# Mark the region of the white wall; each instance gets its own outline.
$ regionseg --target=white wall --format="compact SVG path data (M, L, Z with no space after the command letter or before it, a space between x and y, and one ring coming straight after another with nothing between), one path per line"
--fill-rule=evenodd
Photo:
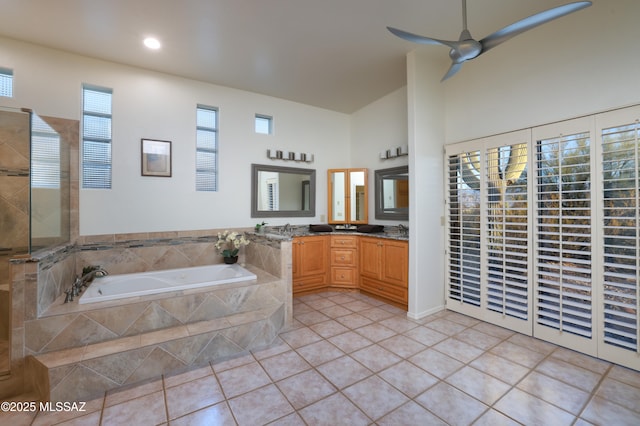
M374 190L375 186L374 173L376 169L383 169L408 165L408 157L404 156L388 159L380 159L379 153L388 149L408 144L407 109L407 88L403 87L377 100L352 114L351 141L351 167L363 167L369 169L368 178L369 198L368 203L369 223L397 225L401 221L375 220L375 195Z
M636 0L598 0L587 8L519 35L466 64L456 76L444 83L446 90L446 124L447 142L456 142L554 122L639 103L640 99L640 47L638 43L640 39L640 2Z
M81 116L81 88L83 83L113 88L113 178L111 190L80 190L80 235L139 232L170 231L252 226L261 220L250 218L250 164L256 163L317 169L316 218L272 219L269 224L318 222L321 214L326 214L326 169L349 166L349 154L341 157L334 154L350 144L350 119L348 115L261 95L79 56L7 39L0 39L0 66L14 69L14 99L0 99L0 105L31 108L39 114L79 120ZM219 108L219 192L195 192L195 110L197 103ZM148 138L172 141L174 175L170 178L140 176L140 138ZM266 148L314 153L314 163L299 163L266 159ZM254 134L254 117L256 113L272 116L274 121L274 135Z
M595 1L591 7L518 36L465 65L457 75L443 83L437 83L447 69L447 64L436 64L423 53L438 46L428 46L410 53L408 59L409 139L410 143L411 215L410 291L409 316L419 317L444 305L444 257L443 230L439 218L444 212L443 144L491 135L640 103L640 57L639 53L640 27L636 22L640 14L640 3L636 0ZM434 198L430 204L426 202L430 194Z

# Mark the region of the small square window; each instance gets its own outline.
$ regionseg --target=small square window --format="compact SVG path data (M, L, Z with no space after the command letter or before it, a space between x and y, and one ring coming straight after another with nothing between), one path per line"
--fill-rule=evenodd
M272 134L272 121L273 121L272 117L261 115L256 114L255 119L255 132L261 134Z
M13 71L9 69L4 68L0 68L0 96L5 97L13 97Z

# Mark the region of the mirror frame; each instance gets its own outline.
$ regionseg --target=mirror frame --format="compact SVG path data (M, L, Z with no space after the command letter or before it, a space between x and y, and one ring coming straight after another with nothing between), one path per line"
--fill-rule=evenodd
M251 218L279 217L315 217L316 213L316 169L309 169L277 166L256 164L252 164L251 202ZM259 173L259 171L309 175L309 210L286 210L272 211L258 210L257 192Z
M383 192L384 188L382 183L385 177L398 174L405 173L407 174L407 179L409 179L408 174L408 165L406 166L402 166L384 169L375 170L375 215L376 219L397 220L409 221L409 209L407 208L397 209L403 211L395 212L390 212L383 208L383 202L384 196Z

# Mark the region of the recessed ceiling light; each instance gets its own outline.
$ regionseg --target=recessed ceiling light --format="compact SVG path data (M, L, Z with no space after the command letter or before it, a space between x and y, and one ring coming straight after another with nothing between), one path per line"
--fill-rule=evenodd
M148 37L144 39L144 45L150 49L156 50L160 48L161 46L159 40L153 37Z

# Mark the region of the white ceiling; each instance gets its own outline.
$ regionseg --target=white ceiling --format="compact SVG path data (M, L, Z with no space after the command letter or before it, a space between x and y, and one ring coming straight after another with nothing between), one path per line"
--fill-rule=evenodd
M0 35L88 56L290 100L341 112L350 113L406 84L405 55L417 46L389 34L385 27L390 26L441 39L457 39L462 27L461 0L0 0ZM475 38L479 39L509 24L537 12L569 2L569 0L468 0L468 26ZM447 69L447 48L440 46L420 46L443 65L443 76ZM150 51L143 47L142 38L151 35L158 37L164 45L160 51ZM491 61L490 53L476 60Z

